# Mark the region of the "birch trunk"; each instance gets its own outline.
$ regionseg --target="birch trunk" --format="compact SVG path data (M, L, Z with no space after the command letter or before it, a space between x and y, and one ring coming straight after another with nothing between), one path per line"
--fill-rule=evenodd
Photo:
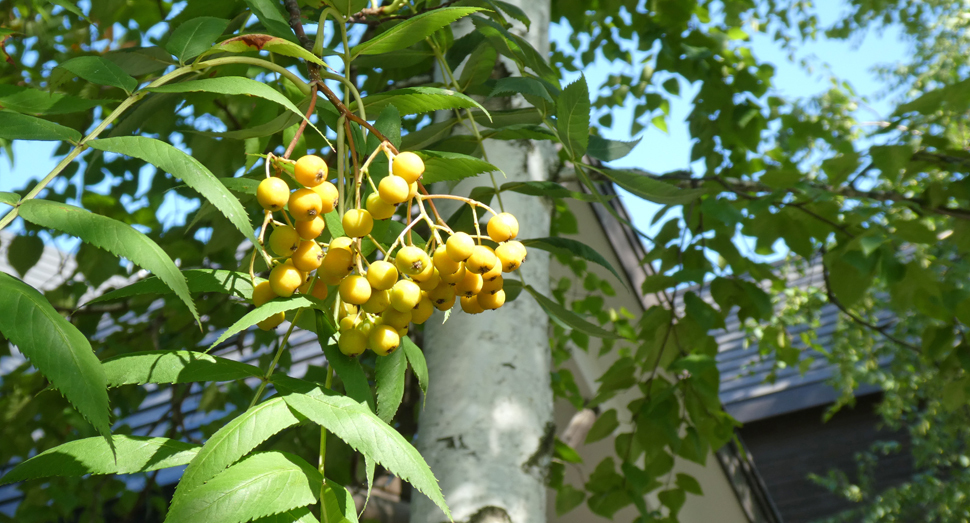
M438 478L455 521L474 523L532 523L546 520L546 496L544 480L554 441L553 400L550 384L550 356L547 315L525 291L518 299L497 310L471 316L457 309L444 325L439 314L426 323L424 348L429 367L430 385L424 408L419 415L418 447ZM496 173L498 183L548 179L549 168L555 161L555 152L549 147L527 141L487 141L484 146L488 159L506 173L508 180ZM503 192L504 209L518 217L521 238L548 237L551 211L549 203L539 198ZM532 29L516 28L544 55L548 55L549 0L509 0L529 14ZM549 254L531 249L521 271L525 282L544 294L549 295ZM411 523L440 523L448 520L426 497L415 492L411 504ZM492 183L486 175L460 184L454 194L468 194L474 186ZM506 63L506 70L515 71L514 65Z

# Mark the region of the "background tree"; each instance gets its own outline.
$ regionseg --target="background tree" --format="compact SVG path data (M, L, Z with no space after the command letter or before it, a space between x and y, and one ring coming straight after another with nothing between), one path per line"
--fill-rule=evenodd
M26 482L16 521L189 519L245 521L274 511L294 522L339 513L351 520L341 486L367 486L375 461L434 498L438 488L419 459L404 465L381 453L377 440L358 439L365 427L408 456L415 425L410 413L397 412L409 363L425 388L421 351L408 344L395 356L343 360L328 341L336 328L321 311L333 308L299 296L247 312L252 283L246 273L260 221L255 189L273 155L320 153L345 188L383 137L396 149L423 151L426 182L485 179L469 196L484 203L538 194L555 214L547 233L542 217L530 218L530 264L549 249L590 289L583 299L566 299L571 281L509 283L509 308L540 308L553 317L551 359L557 383L571 383L562 362L596 335L621 356L592 399L565 385L552 389L581 408L633 389L639 395L626 412L604 416L600 432L618 431L616 456L600 464L586 485L563 485L561 455L539 472L568 508L584 501L604 517L634 503L644 520L674 520L691 486L668 481L675 456L700 462L731 437L735 423L719 406L713 330L734 313L778 365L795 365L800 357L786 328L809 321L826 301L842 309L842 337L826 356L841 365L833 381L844 391L843 406L860 383L878 383L886 393L879 414L910 433L919 476L882 494L867 490L867 481L835 473L819 480L861 505L848 519L949 521L966 517L967 360L966 329L970 307L966 266L968 202L963 48L965 20L951 3L850 3L854 13L828 34L850 38L881 20L899 20L916 45L912 63L887 72L889 81L909 89L894 115L875 132L857 125L854 94L840 85L812 101L785 101L770 91L774 68L751 55L746 31L771 31L792 46L817 35L817 20L799 3L554 1L549 18L526 12L510 2L277 2L254 0L93 2L89 5L4 0L1 34L8 64L0 74L0 136L12 161L11 140L57 140L59 164L47 177L0 198L10 209L0 221L22 233L10 242L11 263L22 276L37 261L45 240L73 250L77 262L62 283L39 294L12 276L1 275L0 331L30 359L3 377L0 462L18 461L54 447L76 460L28 461L5 476L5 482L55 473L69 476ZM642 233L655 274L643 286L662 303L635 320L604 308L601 293L620 292L586 270L592 257L575 244L541 238L573 233L562 187L535 181L507 185L490 162L490 147L517 147L521 140L539 140L556 158L550 181L578 181L602 202L597 183L616 183L636 196L665 205L655 235ZM691 113L692 163L680 172L661 174L608 167L633 146L598 137L620 111L634 111L633 136L647 125L663 126L681 79L698 88ZM258 331L235 339L261 354L255 369L199 355L224 328L235 333L278 311L303 310L300 327L317 331L334 368L311 370L302 383L286 378L290 358L278 334ZM126 424L108 425L133 413L146 395L144 388L118 385L150 380L171 389L169 406L151 429L169 439L138 440ZM262 488L292 492L290 499L253 497L222 511L205 504L208 496L233 493L254 470L272 471ZM600 57L629 64L647 56L643 71L621 70L600 86L564 81ZM131 275L136 265L156 275L103 301L77 308L114 275ZM171 509L155 467L193 463ZM553 45L548 61L535 25L561 20L572 28L568 45ZM200 409L215 418L199 432L184 430L183 401L201 387ZM824 281L816 289L787 288L787 275L824 263ZM153 365L178 349L168 377L116 375ZM217 447L225 435L252 425L266 430L229 451ZM447 340L452 327L483 328L459 314L427 335L429 343ZM132 492L114 476L79 479L91 473L143 473L144 487ZM405 225L397 220L373 237L386 249ZM328 416L327 405L357 408L348 420ZM451 226L472 230L470 212L448 217ZM738 234L757 240L756 254L737 248ZM763 261L784 241L786 264ZM388 165L378 154L369 172L380 179ZM319 429L305 417L338 435L322 448ZM208 370L190 380L184 372L199 360ZM163 446L167 460L151 464L144 458ZM512 515L514 502L496 490L495 499ZM270 373L277 395L259 398ZM474 502L455 505L465 517L481 507ZM476 28L466 34L449 26L460 19ZM660 506L648 506L643 495L659 490ZM442 474L445 496L458 469ZM700 285L709 287L713 304L698 299ZM332 386L362 403L321 391ZM207 466L213 447L224 460ZM364 377L375 379L375 405ZM327 226L340 227L341 206ZM387 429L392 418L404 438ZM49 359L38 347L57 347ZM318 65L327 56L334 70Z

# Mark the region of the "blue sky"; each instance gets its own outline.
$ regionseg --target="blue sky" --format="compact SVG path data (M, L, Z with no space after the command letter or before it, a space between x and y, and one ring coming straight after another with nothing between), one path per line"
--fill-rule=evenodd
M899 60L907 53L907 46L898 40L898 32L891 29L881 34L870 33L861 42L825 41L805 46L796 54L800 58L811 58L816 66L811 72L789 61L785 52L766 35L754 34L752 41L755 54L760 60L769 62L776 66L774 93L790 99L811 96L827 90L833 76L850 83L858 94L869 99L868 106L884 117L891 113L891 100L876 98L882 87L871 70L875 65ZM651 126L640 134L641 142L630 155L613 163L617 167L635 167L656 173L660 173L689 168L690 142L685 121L694 89L682 83L681 96L672 101L667 133ZM56 143L16 141L14 145L15 162L12 167L5 154L0 162L0 191L20 190L29 180L42 178L57 163L51 155L56 147ZM660 206L621 193L635 224L642 230L650 230L649 224ZM619 68L639 70L643 64L613 64L602 60L583 71L590 85L599 85L606 76ZM845 12L841 0L821 0L817 3L823 27ZM629 133L632 108L630 112L616 114L614 129L605 131L605 137L624 140L632 139ZM564 37L565 28L554 25L550 37L561 41ZM878 119L874 113L866 119Z

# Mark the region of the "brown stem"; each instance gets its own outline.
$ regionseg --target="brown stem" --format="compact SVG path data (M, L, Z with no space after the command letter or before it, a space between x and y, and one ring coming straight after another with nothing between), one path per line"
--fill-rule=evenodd
M365 8L348 18L348 23L362 23L370 25L378 25L386 21L393 20L405 20L421 14L449 6L457 2L459 0L449 0L437 6L432 7L407 15L392 15L372 20L367 19L368 16L380 16L384 11L384 6L376 8Z
M358 116L348 109L338 97L323 82L318 83L320 89L334 107L343 115L348 119L362 126L372 133L382 142L387 142L387 146L391 149L394 154L398 154L398 150L393 146L387 138L369 123Z
M441 224L447 224L441 217L437 210L433 200L426 200L429 204L436 219ZM420 181L418 183L418 187L421 193L427 196L431 195Z
M317 98L317 84L313 84L311 88L311 94L310 103L306 115L286 150L283 156L284 159L289 159L296 146L299 139L302 135L309 120L314 111Z

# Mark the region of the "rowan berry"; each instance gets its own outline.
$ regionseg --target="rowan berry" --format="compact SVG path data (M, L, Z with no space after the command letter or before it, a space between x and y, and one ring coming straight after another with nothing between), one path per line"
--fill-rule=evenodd
M328 172L328 167L325 161L317 155L305 155L297 160L294 170L294 177L298 182L307 187L315 187L327 180Z
M446 249L449 256L456 262L462 262L466 260L470 257L475 246L474 241L471 236L463 232L457 232L446 240Z
M466 270L465 276L463 279L455 284L455 293L461 296L471 296L480 292L484 283L481 275Z
M414 246L405 246L399 250L395 258L395 264L401 272L410 276L420 274L425 271L430 264L430 259L426 253L418 247Z
M371 288L365 277L358 275L349 275L340 282L339 289L340 296L343 301L351 304L360 305L368 301L371 295Z
M439 245L435 250L432 256L434 266L438 270L441 275L454 274L459 268L461 262L453 260L448 254L446 245Z
M373 230L374 221L371 215L367 210L361 209L350 209L344 215L342 219L342 224L345 234L351 237L356 238L367 236Z
M370 298L360 307L366 312L372 314L379 314L385 311L390 305L390 292L387 290L378 290L374 289L371 293Z
M325 282L320 279L314 284L312 280L306 282L299 288L299 292L302 294L311 296L320 300L324 300L328 295L328 288Z
M263 281L256 285L253 290L252 296L252 300L255 307L258 307L271 300L279 296L273 291L269 281Z
M422 175L425 169L424 161L416 154L412 152L402 152L396 156L392 162L392 173L404 179L409 183L416 182Z
M418 193L418 186L417 182L412 182L414 183L409 184L408 191L408 200L410 200L416 197Z
M314 240L305 240L300 243L298 248L293 254L291 259L295 267L299 270L305 272L310 272L320 267L324 258L324 254L322 249Z
M456 284L464 278L467 271L464 264L459 262L460 264L459 269L455 272L451 274L439 274L442 281L449 284L454 285Z
M295 228L288 226L281 226L275 228L270 235L269 240L269 246L272 252L278 256L290 256L298 249L300 242L300 236Z
M486 281L490 281L495 279L501 277L502 273L502 266L500 260L499 262L496 256L497 263L487 272L482 274L483 279Z
M375 220L382 220L390 218L396 211L396 205L386 202L381 198L379 193L375 192L368 195L365 201L365 207Z
M428 292L428 296L436 308L443 311L451 308L454 304L456 297L455 287L442 282L439 286Z
M338 319L350 316L351 317L356 317L359 313L357 306L345 302L341 302L339 307L337 311L338 315Z
M373 351L380 356L385 356L395 351L400 344L400 336L396 329L388 325L378 325L373 328L368 336L368 347Z
M370 264L366 276L368 281L373 288L379 290L386 290L392 287L398 279L398 269L392 264L384 260L379 260Z
M265 210L276 211L281 210L286 205L290 195L288 186L285 181L277 177L271 177L263 180L258 184L256 196L259 203Z
M295 221L308 221L313 219L322 213L323 206L321 197L312 189L298 189L290 195L287 208Z
M411 322L415 324L424 324L430 317L434 310L434 305L427 294L423 294L422 297L412 311Z
M506 296L504 290L500 289L494 292L483 292L477 295L477 301L482 308L486 310L494 310L500 308L505 302Z
M363 333L356 329L341 331L338 341L338 349L346 356L354 357L362 353L366 350L368 343L368 339Z
M306 221L299 221L295 222L294 227L300 238L304 240L313 240L319 237L327 225L324 218L318 215L314 219Z
M414 282L407 280L400 280L391 288L390 303L393 308L399 311L411 311L421 298L421 289Z
M311 188L314 192L320 196L322 204L321 211L322 214L326 214L332 212L337 206L339 198L339 192L336 186L332 183L328 181L324 181L324 182Z
M466 269L477 274L483 274L489 272L492 268L500 262L492 250L488 246L478 245L473 248L472 253L465 263Z
M432 268L432 273L430 277L422 281L418 281L415 277L415 281L418 283L418 287L425 291L428 291L437 287L441 283L441 279L439 274L437 270Z
M481 289L480 293L489 293L497 291L503 289L504 285L504 279L502 276L498 276L498 277L491 280L485 280Z
M274 293L279 296L284 297L290 297L299 286L303 284L306 276L296 267L288 263L284 263L278 265L271 270L269 278L269 282Z
M494 253L501 263L503 272L512 272L521 266L527 254L526 249L523 244L517 241L509 241L499 245Z
M478 314L484 312L484 308L478 303L477 296L462 296L460 299L460 305L463 311L469 314Z
M359 322L358 318L354 316L347 316L340 319L338 323L339 330L344 331L354 329L358 326Z
M498 243L504 242L517 237L519 228L519 225L515 217L509 213L503 212L492 217L487 224L487 231L490 238Z
M389 175L381 180L378 185L378 189L379 197L387 203L394 205L402 203L408 200L409 189L408 182L399 176Z
M405 311L400 311L392 306L385 310L381 315L381 319L382 323L398 329L405 328L411 321L413 307Z

